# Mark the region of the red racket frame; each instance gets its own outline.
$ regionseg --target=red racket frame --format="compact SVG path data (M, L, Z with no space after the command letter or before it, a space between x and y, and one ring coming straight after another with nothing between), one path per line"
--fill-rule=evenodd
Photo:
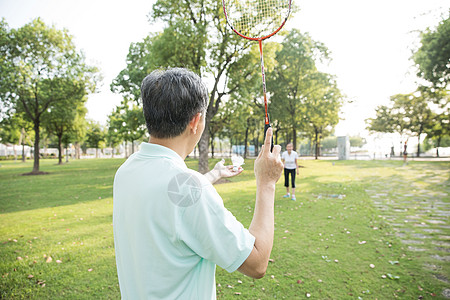
M249 40L258 41L259 45L260 53L260 57L262 77L263 91L265 111L265 127L264 134L270 126L270 122L268 114L267 102L266 89L265 72L264 67L263 50L262 45L262 41L273 36L281 30L285 24L290 14L292 0L289 0L289 10L284 20L280 26L275 31L270 34L263 37L255 38L246 36L237 31L230 23L228 20L228 16L225 5L225 0L222 0L223 5L223 9L227 23L234 32L241 37Z

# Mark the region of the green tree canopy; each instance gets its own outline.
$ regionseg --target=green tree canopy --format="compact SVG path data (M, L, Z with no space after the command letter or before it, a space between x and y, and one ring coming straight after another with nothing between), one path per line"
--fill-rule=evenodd
M67 30L59 30L54 27L48 27L42 20L38 18L18 29L9 29L5 21L1 22L0 31L0 57L2 57L0 71L2 82L0 89L0 97L2 104L2 111L12 113L16 112L24 114L25 118L32 122L34 126L35 136L34 148L35 154L32 174L39 174L39 147L41 122L49 117L49 113L58 102L65 101L80 90L85 94L94 90L98 78L96 69L85 64L83 54L78 52Z
M338 123L338 113L341 106L342 97L332 76L318 71L316 63L330 60L328 50L322 43L315 41L307 34L302 34L298 29L293 29L283 39L280 50L276 52L276 63L273 71L268 73L271 79L268 83L268 87L271 94L271 110L276 129L284 128L292 132L292 140L295 149L297 145L297 135L299 131L311 137L314 136L318 148L321 139L327 131L325 129Z
M226 25L221 2L209 0L167 1L160 0L156 2L150 15L152 21L162 21L165 25L164 31L147 37L143 42L131 45L127 61L127 66L116 78L112 85L112 90L121 93L124 97L136 100L139 99L139 88L142 80L148 73L156 68L173 67L187 67L196 72L210 83L209 103L204 124L208 129L212 118L216 115L225 95L238 87L227 84L231 74L234 65L247 53L251 43L235 35ZM205 173L208 169L208 154L210 135L210 130L205 130L198 145L200 154L199 165L199 171ZM241 83L235 80L235 84ZM125 82L129 80L134 82Z
M112 112L108 119L108 134L111 142L116 143L120 140L132 143L132 152L134 152L134 141L140 140L147 132L143 113L142 108L135 104L134 102L124 99L120 105Z
M417 51L413 55L413 59L418 68L418 76L430 82L437 87L447 87L450 81L450 17L442 20L435 29L428 29L421 33L421 45Z
M436 112L432 110L433 103L442 103L442 99L437 97L441 97L442 93L428 87L420 86L415 92L408 94L399 94L391 96L390 102L388 106L379 106L376 110L376 117L365 120L368 125L367 129L374 132L383 132L398 133L401 137L405 136L416 136L418 140L417 156L420 156L420 141L421 135L425 133L432 134L434 127L437 131L434 133L440 136L439 127L436 127ZM440 110L445 112L445 110L439 109ZM448 104L446 108L448 111Z

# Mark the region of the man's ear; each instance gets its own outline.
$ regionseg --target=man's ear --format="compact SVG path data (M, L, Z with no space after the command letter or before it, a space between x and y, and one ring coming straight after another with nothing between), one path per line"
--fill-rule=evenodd
M202 115L202 113L197 113L191 120L189 124L190 129L192 130L195 135L197 132L198 126L200 122Z

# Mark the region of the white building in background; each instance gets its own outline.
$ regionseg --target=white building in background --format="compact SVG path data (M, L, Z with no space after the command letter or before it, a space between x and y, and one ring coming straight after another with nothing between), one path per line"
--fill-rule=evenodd
M23 149L25 152L25 156L27 157L31 157L31 147L26 145L24 148L20 145L2 144L0 144L0 156L7 156L22 155Z

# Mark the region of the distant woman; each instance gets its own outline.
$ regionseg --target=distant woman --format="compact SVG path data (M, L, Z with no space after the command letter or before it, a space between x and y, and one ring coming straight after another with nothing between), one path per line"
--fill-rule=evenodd
M297 158L298 160L298 155L296 151L293 151L293 144L289 142L286 146L286 151L283 152L281 158L283 162L284 166L285 185L286 189L286 195L282 196L285 198L291 197L292 201L296 201L295 192L295 175L299 173L298 165ZM290 193L289 186L289 173L291 176L291 180L292 194Z

